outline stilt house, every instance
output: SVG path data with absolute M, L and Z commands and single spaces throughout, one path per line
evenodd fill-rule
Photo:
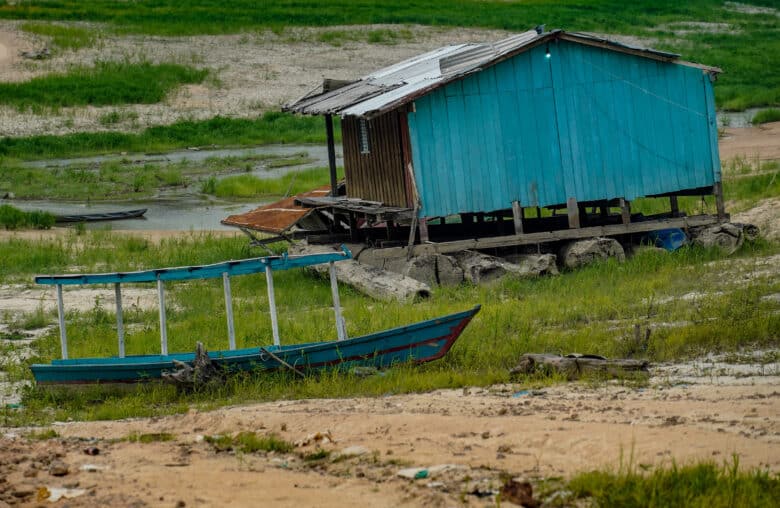
M 388 239 L 408 237 L 408 226 L 420 231 L 416 241 L 447 241 L 475 237 L 474 228 L 490 236 L 507 237 L 508 245 L 544 241 L 541 235 L 558 230 L 584 230 L 568 237 L 593 236 L 589 228 L 615 226 L 617 233 L 658 229 L 682 220 L 693 225 L 693 218 L 679 218 L 676 198 L 680 195 L 716 195 L 720 220 L 723 216 L 713 83 L 719 69 L 683 61 L 677 54 L 630 46 L 591 35 L 557 30 L 546 32 L 541 27 L 491 44 L 452 44 L 377 71 L 353 82 L 325 81 L 322 90 L 285 107 L 286 112 L 325 116 L 329 142 L 333 150 L 332 116 L 341 118 L 345 187 L 339 193 L 335 177 L 335 157 L 331 157 L 332 188 L 318 196 L 305 196 L 295 202 L 304 209 L 326 212 L 322 218 L 330 230 L 350 231 L 352 235 L 380 226 L 387 230 L 374 236 Z M 648 217 L 631 217 L 630 201 L 644 196 L 669 197 L 669 213 L 653 218 L 667 222 L 630 228 L 633 222 L 647 222 Z M 567 210 L 551 218 L 539 209 Z M 718 216 L 698 218 L 699 223 L 718 221 Z M 393 236 L 394 228 L 405 227 L 407 232 Z

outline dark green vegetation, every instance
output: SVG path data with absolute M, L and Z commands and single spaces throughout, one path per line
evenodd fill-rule
M 771 108 L 764 110 L 760 111 L 752 118 L 752 123 L 756 125 L 766 123 L 780 121 L 780 109 L 775 109 Z
M 18 209 L 10 205 L 0 205 L 0 227 L 7 229 L 22 229 L 26 228 L 43 229 L 49 229 L 55 224 L 55 217 L 51 213 L 39 211 L 26 212 Z
M 761 243 L 742 246 L 739 263 L 727 264 L 720 252 L 689 248 L 668 255 L 646 250 L 622 264 L 608 261 L 559 276 L 528 280 L 508 278 L 488 287 L 470 286 L 436 289 L 431 299 L 413 305 L 375 302 L 344 286 L 340 291 L 350 337 L 459 311 L 481 302 L 484 307 L 446 358 L 423 366 L 393 368 L 383 375 L 360 378 L 348 372 L 336 371 L 299 380 L 288 373 L 232 376 L 226 383 L 183 394 L 170 385 L 148 384 L 130 393 L 93 386 L 73 393 L 31 389 L 24 394 L 24 410 L 8 416 L 18 423 L 73 419 L 111 419 L 186 411 L 191 404 L 204 409 L 247 401 L 405 393 L 448 387 L 483 386 L 510 380 L 508 372 L 523 352 L 584 352 L 622 357 L 640 357 L 658 361 L 688 358 L 707 352 L 735 351 L 747 347 L 777 347 L 780 328 L 776 302 L 761 297 L 780 291 L 780 280 L 760 278 L 743 285 L 724 284 L 725 280 L 741 280 L 740 272 L 762 266 L 763 256 L 780 252 L 778 245 Z M 34 273 L 65 273 L 77 266 L 79 271 L 107 271 L 207 263 L 256 255 L 242 238 L 221 238 L 199 235 L 156 242 L 100 231 L 36 242 L 13 238 L 0 243 L 0 283 L 28 282 Z M 227 347 L 222 290 L 219 280 L 169 284 L 168 334 L 170 351 L 193 351 L 195 340 L 202 340 L 209 351 Z M 335 328 L 328 281 L 296 270 L 275 275 L 282 341 L 286 343 L 334 338 Z M 70 357 L 115 356 L 117 347 L 113 302 L 96 300 L 91 311 L 67 313 Z M 268 343 L 271 335 L 264 279 L 261 275 L 232 278 L 238 348 Z M 160 351 L 156 309 L 125 308 L 128 355 Z M 36 354 L 30 361 L 47 361 L 60 356 L 57 330 L 52 330 L 36 343 Z M 634 325 L 654 329 L 648 340 L 634 339 Z M 30 373 L 24 366 L 8 371 L 12 379 L 30 379 Z M 692 303 L 680 306 L 675 298 L 695 290 L 699 296 Z M 545 378 L 518 379 L 520 385 L 533 386 L 556 381 Z M 53 324 L 56 316 L 40 314 Z
M 19 83 L 0 83 L 0 103 L 11 105 L 21 110 L 91 105 L 98 106 L 125 104 L 149 104 L 159 102 L 173 89 L 182 84 L 202 82 L 208 74 L 208 70 L 200 70 L 176 64 L 127 63 L 101 62 L 92 67 L 83 67 L 73 68 L 63 74 L 52 74 Z
M 620 471 L 616 473 L 605 471 L 586 472 L 575 476 L 567 485 L 575 498 L 590 498 L 594 505 L 605 508 L 614 507 L 658 508 L 665 507 L 720 508 L 745 508 L 774 507 L 780 497 L 780 476 L 758 469 L 746 471 L 740 469 L 736 456 L 732 463 L 721 466 L 706 462 L 693 465 L 680 466 L 673 464 L 670 468 L 658 469 L 648 474 L 631 471 Z
M 725 71 L 716 87 L 716 98 L 719 108 L 740 110 L 752 106 L 780 104 L 780 73 L 774 64 L 780 54 L 780 18 L 772 14 L 744 12 L 719 0 L 695 0 L 684 2 L 671 0 L 627 2 L 620 0 L 567 1 L 531 0 L 521 2 L 462 0 L 431 0 L 424 2 L 399 3 L 394 0 L 338 0 L 325 3 L 313 0 L 286 0 L 264 3 L 261 8 L 251 0 L 224 2 L 217 0 L 145 0 L 118 3 L 112 0 L 41 0 L 0 6 L 0 18 L 103 22 L 117 32 L 175 35 L 215 34 L 270 29 L 280 33 L 291 26 L 323 26 L 379 23 L 436 25 L 454 27 L 479 27 L 524 31 L 542 22 L 553 28 L 639 36 L 660 49 L 676 51 L 687 59 L 722 67 Z M 777 8 L 775 0 L 752 0 L 751 5 Z M 720 24 L 705 27 L 685 26 L 686 22 L 701 22 Z M 323 36 L 338 41 L 347 37 L 336 34 Z
M 154 152 L 192 146 L 208 146 L 219 145 L 226 146 L 255 145 L 275 143 L 325 143 L 325 132 L 323 119 L 315 117 L 299 117 L 277 112 L 268 112 L 256 119 L 237 119 L 218 117 L 201 121 L 182 120 L 166 126 L 150 127 L 138 133 L 102 132 L 98 133 L 79 133 L 60 136 L 47 135 L 13 138 L 8 137 L 0 139 L 0 158 L 4 157 L 20 159 L 42 159 L 60 157 L 71 157 L 96 153 L 137 152 Z M 336 135 L 340 140 L 340 129 Z

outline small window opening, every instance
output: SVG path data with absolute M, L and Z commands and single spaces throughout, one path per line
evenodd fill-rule
M 370 148 L 368 128 L 368 124 L 367 119 L 361 118 L 359 122 L 360 128 L 360 134 L 359 138 L 360 144 L 360 150 L 361 154 L 370 154 Z

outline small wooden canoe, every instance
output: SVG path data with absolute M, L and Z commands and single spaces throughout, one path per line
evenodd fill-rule
M 80 214 L 64 215 L 55 215 L 55 222 L 60 223 L 69 223 L 88 222 L 121 220 L 137 218 L 143 217 L 147 210 L 148 209 L 134 209 L 136 210 L 131 210 L 115 212 Z
M 216 351 L 209 352 L 209 356 L 214 363 L 229 371 L 250 371 L 263 372 L 289 369 L 288 365 L 302 373 L 320 370 L 339 369 L 348 372 L 352 367 L 363 366 L 384 368 L 403 363 L 421 363 L 433 361 L 445 355 L 480 308 L 476 306 L 470 310 L 346 340 Z M 175 371 L 173 360 L 190 363 L 194 360 L 194 352 L 166 355 L 152 355 L 100 358 L 60 359 L 48 364 L 33 364 L 31 368 L 37 384 L 131 383 L 162 378 L 162 373 Z
M 469 310 L 349 339 L 342 317 L 334 263 L 352 258 L 351 251 L 342 245 L 342 251 L 293 256 L 287 255 L 252 258 L 205 265 L 163 268 L 141 271 L 92 274 L 41 275 L 34 279 L 39 284 L 53 285 L 57 288 L 58 311 L 62 356 L 48 364 L 33 364 L 31 369 L 37 383 L 44 385 L 98 383 L 131 383 L 162 378 L 163 373 L 175 371 L 175 361 L 189 363 L 195 359 L 195 353 L 168 353 L 167 327 L 164 300 L 164 284 L 184 280 L 222 278 L 225 295 L 229 349 L 209 352 L 209 357 L 217 365 L 229 371 L 268 371 L 291 369 L 301 373 L 326 369 L 349 369 L 359 366 L 382 368 L 405 362 L 422 363 L 438 359 L 445 355 L 480 308 L 479 304 Z M 328 262 L 338 340 L 325 342 L 309 342 L 282 345 L 280 341 L 273 283 L 273 272 L 304 267 Z M 91 284 L 113 284 L 116 292 L 118 355 L 104 358 L 68 358 L 68 351 L 62 286 Z M 268 346 L 237 349 L 233 319 L 230 277 L 250 275 L 264 272 L 267 282 L 273 344 Z M 120 285 L 125 283 L 156 283 L 159 297 L 161 350 L 159 355 L 125 355 L 125 339 Z

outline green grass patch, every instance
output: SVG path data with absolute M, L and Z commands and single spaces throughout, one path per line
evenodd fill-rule
M 757 112 L 751 121 L 755 125 L 766 123 L 775 122 L 780 121 L 780 109 L 770 108 Z
M 394 45 L 402 41 L 409 41 L 413 39 L 413 35 L 411 31 L 407 29 L 398 28 L 398 29 L 353 30 L 328 30 L 321 32 L 317 35 L 317 41 L 339 47 L 348 42 L 366 42 L 374 44 Z
M 156 442 L 166 442 L 171 441 L 175 439 L 175 435 L 170 433 L 139 433 L 135 432 L 130 434 L 125 439 L 130 442 L 134 442 L 146 444 Z
M 161 101 L 175 88 L 183 84 L 202 82 L 210 72 L 205 69 L 198 69 L 177 64 L 152 64 L 148 62 L 135 63 L 113 62 L 101 62 L 92 67 L 79 67 L 70 69 L 66 74 L 51 74 L 20 83 L 0 83 L 0 103 L 14 106 L 21 110 L 41 111 L 46 108 L 54 108 L 91 105 L 100 106 L 123 104 L 153 104 Z
M 23 436 L 29 440 L 39 441 L 53 439 L 60 437 L 60 435 L 53 429 L 44 429 L 46 430 L 34 431 L 27 433 Z
M 139 164 L 131 160 L 114 160 L 101 163 L 75 164 L 69 166 L 39 167 L 11 165 L 0 165 L 0 193 L 10 192 L 18 199 L 49 199 L 82 201 L 86 196 L 91 201 L 138 199 L 151 196 L 167 188 L 195 185 L 204 193 L 215 195 L 218 179 L 216 175 L 243 174 L 254 169 L 257 164 L 271 169 L 308 163 L 312 160 L 304 155 L 291 157 L 270 154 L 261 156 L 209 158 L 204 161 L 185 161 L 170 163 L 149 163 Z M 311 169 L 290 174 L 304 173 L 302 177 L 289 176 L 272 179 L 256 179 L 269 184 L 269 190 L 278 189 L 308 190 L 307 185 L 321 185 L 329 181 L 327 174 L 323 178 L 321 169 L 310 175 Z M 0 218 L 6 216 L 7 228 L 30 227 L 49 227 L 47 220 L 54 221 L 54 216 L 37 212 L 9 212 L 4 215 L 0 208 Z
M 703 354 L 778 347 L 780 316 L 777 303 L 763 297 L 780 291 L 780 282 L 772 278 L 743 278 L 740 270 L 766 270 L 766 257 L 780 252 L 779 245 L 762 242 L 744 245 L 735 255 L 741 262 L 727 265 L 721 252 L 688 247 L 671 254 L 645 251 L 622 263 L 600 263 L 554 277 L 534 279 L 505 278 L 495 284 L 477 287 L 470 285 L 435 289 L 432 299 L 414 304 L 376 302 L 347 287 L 341 287 L 341 303 L 351 337 L 456 312 L 480 303 L 484 306 L 446 357 L 422 366 L 397 366 L 378 375 L 362 378 L 342 369 L 298 379 L 288 372 L 233 375 L 223 384 L 184 393 L 169 385 L 151 382 L 129 393 L 96 386 L 75 393 L 30 389 L 24 393 L 24 410 L 13 414 L 15 424 L 47 422 L 69 418 L 89 420 L 147 416 L 182 412 L 193 406 L 203 409 L 252 401 L 329 397 L 375 396 L 512 382 L 518 387 L 536 387 L 559 381 L 553 378 L 525 377 L 510 380 L 508 371 L 524 352 L 586 353 L 664 361 L 679 360 Z M 243 238 L 222 238 L 200 233 L 156 243 L 103 231 L 90 231 L 45 241 L 10 239 L 0 242 L 0 283 L 28 282 L 34 273 L 100 272 L 209 263 L 254 255 Z M 209 351 L 226 349 L 225 312 L 221 281 L 191 281 L 168 286 L 168 334 L 170 351 L 193 351 L 195 340 L 201 340 Z M 335 327 L 328 281 L 296 270 L 275 275 L 276 301 L 283 344 L 334 339 Z M 253 276 L 232 278 L 237 344 L 238 348 L 268 344 L 272 335 L 264 278 Z M 67 311 L 70 357 L 104 357 L 118 354 L 113 303 L 99 302 L 88 312 Z M 156 310 L 125 309 L 127 354 L 148 354 L 160 351 Z M 54 327 L 35 343 L 35 355 L 28 362 L 46 362 L 59 357 L 59 335 Z M 636 343 L 633 326 L 652 329 L 649 339 Z M 22 367 L 14 371 L 14 379 L 32 379 L 28 370 Z M 700 295 L 681 306 L 679 298 L 692 292 Z M 746 280 L 738 286 L 724 285 L 723 280 Z M 48 324 L 56 323 L 55 315 L 40 316 Z M 724 276 L 726 265 L 737 272 Z
M 133 111 L 123 111 L 115 110 L 99 116 L 99 122 L 103 125 L 109 126 L 127 122 L 135 122 L 138 118 L 138 114 Z
M 684 466 L 674 465 L 645 474 L 629 471 L 610 472 L 606 471 L 587 472 L 578 475 L 569 482 L 568 487 L 576 498 L 586 498 L 592 505 L 606 508 L 630 506 L 640 508 L 681 506 L 692 507 L 718 507 L 743 508 L 774 507 L 780 497 L 780 476 L 761 469 L 741 470 L 736 455 L 731 464 L 718 465 L 710 462 Z
M 71 157 L 104 153 L 131 152 L 158 152 L 194 146 L 246 146 L 276 143 L 322 143 L 326 141 L 323 119 L 315 117 L 301 117 L 275 112 L 268 112 L 256 119 L 239 119 L 220 117 L 204 120 L 181 120 L 169 125 L 149 127 L 138 133 L 108 132 L 79 133 L 59 136 L 49 135 L 12 138 L 8 137 L 0 139 L 0 157 L 26 160 Z M 336 135 L 340 141 L 340 128 Z
M 780 196 L 780 173 L 775 163 L 764 163 L 758 168 L 759 174 L 750 174 L 756 171 L 756 167 L 747 161 L 743 167 L 740 162 L 735 162 L 724 174 L 726 175 L 723 181 L 724 199 L 737 204 L 734 210 L 729 209 L 730 212 L 742 210 L 749 208 L 761 200 L 772 197 Z M 714 196 L 683 196 L 678 198 L 678 204 L 680 211 L 693 215 L 708 213 L 712 214 L 716 212 Z M 669 212 L 670 207 L 668 198 L 639 198 L 631 203 L 632 212 L 638 212 L 648 215 Z
M 33 3 L 21 2 L 0 7 L 1 18 L 101 22 L 111 25 L 114 31 L 162 35 L 182 35 L 236 33 L 254 30 L 271 30 L 278 34 L 292 26 L 325 26 L 368 24 L 416 24 L 451 27 L 472 27 L 524 31 L 544 22 L 550 28 L 638 36 L 659 49 L 679 52 L 687 59 L 721 67 L 725 71 L 716 85 L 716 101 L 720 108 L 739 110 L 753 106 L 780 105 L 780 71 L 772 64 L 780 53 L 780 17 L 765 14 L 742 12 L 719 0 L 640 2 L 627 3 L 620 0 L 595 0 L 587 2 L 556 2 L 552 0 L 529 0 L 522 2 L 508 2 L 501 0 L 432 0 L 399 4 L 396 0 L 336 0 L 325 3 L 314 0 L 281 0 L 259 10 L 251 0 L 224 2 L 217 0 L 159 1 L 151 0 L 117 3 L 111 0 L 93 0 L 87 4 L 78 0 L 44 0 Z M 346 30 L 327 30 L 320 37 L 323 42 L 338 45 L 346 41 L 363 38 L 364 34 Z M 393 43 L 403 31 L 381 29 L 368 33 L 366 41 L 378 43 Z M 673 23 L 700 22 L 726 25 L 726 30 L 713 30 L 708 27 L 684 31 L 676 29 Z M 751 4 L 777 8 L 776 2 L 771 0 L 754 0 Z
M 64 49 L 75 50 L 93 46 L 97 39 L 96 33 L 86 29 L 58 24 L 42 23 L 34 23 L 28 22 L 20 25 L 20 29 L 26 32 L 47 37 L 49 38 L 54 46 Z
M 318 449 L 312 452 L 304 454 L 302 457 L 303 460 L 309 462 L 314 462 L 321 461 L 330 457 L 332 451 L 324 449 Z
M 284 453 L 288 453 L 293 451 L 294 445 L 274 434 L 263 435 L 259 435 L 253 432 L 244 431 L 239 433 L 235 436 L 224 435 L 212 436 L 205 436 L 204 440 L 215 448 L 217 452 L 228 451 L 235 451 L 243 453 L 269 452 Z
M 150 196 L 161 189 L 183 185 L 189 180 L 178 166 L 160 166 L 152 164 L 127 166 L 120 163 L 104 164 L 99 170 L 85 167 L 64 167 L 48 168 L 0 166 L 0 189 L 7 189 L 13 192 L 18 199 L 43 199 L 80 200 L 88 198 L 92 201 L 128 199 L 136 199 Z M 21 212 L 33 217 L 38 217 L 43 226 L 50 227 L 54 222 L 54 216 L 45 212 Z M 16 215 L 11 214 L 11 222 Z M 50 225 L 44 220 L 51 220 Z
M 0 225 L 6 229 L 11 230 L 31 228 L 36 229 L 49 229 L 55 224 L 55 216 L 50 213 L 42 211 L 35 211 L 27 212 L 6 204 L 0 206 Z
M 205 182 L 202 188 L 202 192 L 213 194 L 221 198 L 252 198 L 271 195 L 276 196 L 287 196 L 310 190 L 317 187 L 328 184 L 330 180 L 328 168 L 315 168 L 290 173 L 278 178 L 262 178 L 252 175 L 240 175 L 227 177 L 219 180 L 210 179 Z M 339 168 L 339 178 L 343 178 L 343 169 Z

